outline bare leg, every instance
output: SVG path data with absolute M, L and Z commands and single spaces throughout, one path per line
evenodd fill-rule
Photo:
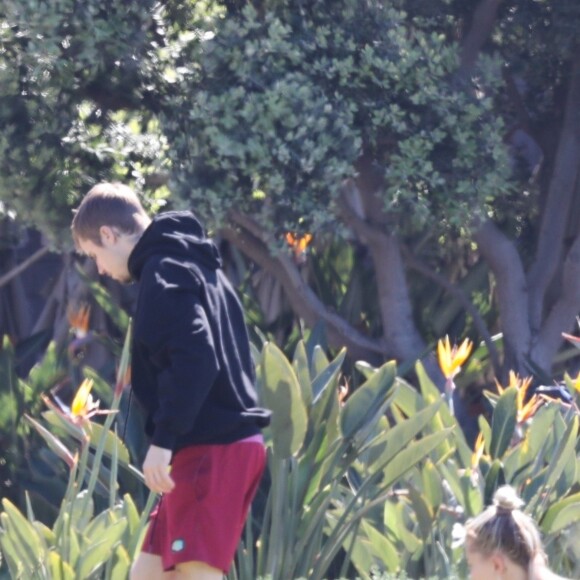
M 223 580 L 223 572 L 220 570 L 210 566 L 203 562 L 185 562 L 187 563 L 178 564 L 176 568 L 174 580 Z
M 188 562 L 177 565 L 176 570 L 169 572 L 164 572 L 160 556 L 142 552 L 140 553 L 131 570 L 130 580 L 223 580 L 223 572 L 202 562 Z
M 130 580 L 170 580 L 173 573 L 165 573 L 163 569 L 161 558 L 160 556 L 147 553 L 141 552 L 133 564 L 130 575 Z

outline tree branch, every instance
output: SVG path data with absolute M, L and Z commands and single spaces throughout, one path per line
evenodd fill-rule
M 329 311 L 302 278 L 296 265 L 286 256 L 273 257 L 265 243 L 253 234 L 258 232 L 261 238 L 265 237 L 258 225 L 246 216 L 240 214 L 234 217 L 239 228 L 224 228 L 220 233 L 228 240 L 259 265 L 267 270 L 279 280 L 283 287 L 294 312 L 304 320 L 310 326 L 314 326 L 320 319 L 326 323 L 329 342 L 334 346 L 346 346 L 352 356 L 374 362 L 382 362 L 386 354 L 384 346 L 380 341 L 371 339 L 363 335 L 339 316 Z M 245 223 L 254 231 L 250 232 L 241 225 L 241 221 Z
M 487 220 L 475 229 L 474 238 L 478 245 L 480 253 L 488 264 L 495 277 L 497 287 L 498 305 L 502 322 L 502 327 L 506 348 L 510 348 L 515 356 L 516 370 L 525 369 L 525 358 L 529 351 L 531 340 L 531 334 L 528 319 L 528 301 L 526 279 L 521 259 L 514 245 L 497 227 L 493 222 Z
M 471 27 L 464 38 L 460 58 L 460 74 L 465 77 L 469 75 L 477 60 L 480 51 L 490 35 L 497 17 L 497 12 L 502 0 L 482 0 L 474 11 Z
M 546 291 L 560 263 L 563 241 L 572 200 L 578 175 L 578 167 L 580 163 L 580 61 L 575 59 L 572 68 L 563 124 L 555 160 L 554 168 L 540 230 L 536 255 L 528 275 L 530 322 L 533 333 L 539 331 L 541 325 Z
M 439 273 L 435 271 L 412 254 L 407 248 L 403 248 L 405 259 L 409 266 L 434 281 L 457 299 L 471 316 L 477 329 L 488 349 L 495 375 L 500 377 L 501 366 L 498 354 L 488 329 L 479 312 L 467 295 L 462 289 L 452 283 Z
M 415 360 L 425 352 L 426 346 L 416 328 L 413 318 L 412 307 L 405 275 L 399 242 L 395 236 L 388 235 L 359 217 L 343 195 L 338 201 L 338 208 L 345 222 L 368 248 L 374 264 L 384 336 L 388 351 L 404 363 Z M 431 357 L 424 361 L 427 371 L 436 382 L 440 382 L 441 374 Z M 372 194 L 361 192 L 363 198 Z
M 4 286 L 34 263 L 44 256 L 50 251 L 48 247 L 42 247 L 33 254 L 26 259 L 20 264 L 5 274 L 0 278 L 0 289 Z
M 562 291 L 559 300 L 555 303 L 543 325 L 537 341 L 531 352 L 532 360 L 547 372 L 551 369 L 554 357 L 563 341 L 562 336 L 563 331 L 571 331 L 575 325 L 575 318 L 580 310 L 580 236 L 578 236 L 571 247 L 564 263 L 562 278 Z

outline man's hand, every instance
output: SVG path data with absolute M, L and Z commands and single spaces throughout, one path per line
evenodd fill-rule
M 172 456 L 171 450 L 151 445 L 147 453 L 143 466 L 143 471 L 145 478 L 145 483 L 151 491 L 158 493 L 168 493 L 174 488 L 175 484 L 169 473 L 169 468 Z

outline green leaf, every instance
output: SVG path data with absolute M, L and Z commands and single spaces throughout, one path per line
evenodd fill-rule
M 0 515 L 2 525 L 4 529 L 0 531 L 0 545 L 3 554 L 8 565 L 12 578 L 19 578 L 23 577 L 24 569 L 24 565 L 27 561 L 27 555 L 16 534 L 11 534 L 7 531 L 8 523 L 7 524 L 8 517 L 5 513 Z
M 529 453 L 532 458 L 536 458 L 545 444 L 547 435 L 554 424 L 556 413 L 559 413 L 559 405 L 547 404 L 540 408 L 533 417 L 526 435 L 529 442 Z
M 104 436 L 104 452 L 107 456 L 112 457 L 114 453 L 117 453 L 118 460 L 125 466 L 129 465 L 130 461 L 129 451 L 122 441 L 114 432 L 109 429 L 107 429 L 105 433 L 104 426 L 91 420 L 89 429 L 90 439 L 90 446 L 95 449 L 101 441 Z
M 84 547 L 76 569 L 78 578 L 87 578 L 94 573 L 112 557 L 113 549 L 119 542 L 127 526 L 127 522 L 124 518 L 114 523 L 110 526 L 104 539 L 97 543 L 90 543 Z
M 446 429 L 441 432 L 432 434 L 424 437 L 420 441 L 415 441 L 410 444 L 393 458 L 384 469 L 384 477 L 381 486 L 386 489 L 396 482 L 409 470 L 431 453 L 434 449 L 452 433 L 452 429 Z
M 309 408 L 312 403 L 313 397 L 312 388 L 307 355 L 305 346 L 302 340 L 297 343 L 294 355 L 293 364 L 302 392 L 302 398 L 306 407 Z
M 492 431 L 490 426 L 486 418 L 482 414 L 478 418 L 478 423 L 480 430 L 483 435 L 484 445 L 484 449 L 487 454 L 490 454 L 491 443 L 492 439 Z
M 50 578 L 53 580 L 75 580 L 77 577 L 73 569 L 68 562 L 63 561 L 60 554 L 55 551 L 50 551 L 48 555 L 48 568 L 50 572 Z
M 441 399 L 441 393 L 435 385 L 425 370 L 424 366 L 419 360 L 415 366 L 417 377 L 419 382 L 420 392 L 427 403 L 432 403 Z
M 427 459 L 421 473 L 423 487 L 423 491 L 429 503 L 433 508 L 436 511 L 443 502 L 443 489 L 440 475 L 436 467 L 433 462 Z
M 344 361 L 346 354 L 346 350 L 344 347 L 338 354 L 332 362 L 328 362 L 325 356 L 324 359 L 326 362 L 325 366 L 317 366 L 318 371 L 312 383 L 312 390 L 314 399 L 314 403 L 321 398 L 326 389 L 336 384 L 336 379 Z
M 408 518 L 405 511 L 409 509 L 403 502 L 399 501 L 395 502 L 387 501 L 385 505 L 383 521 L 386 528 L 389 529 L 402 544 L 405 551 L 411 554 L 415 554 L 422 550 L 423 541 L 412 532 L 408 523 Z
M 510 445 L 516 424 L 517 408 L 517 399 L 518 391 L 516 387 L 510 387 L 502 393 L 498 400 L 493 413 L 492 422 L 492 436 L 490 448 L 490 454 L 493 459 L 497 459 L 501 458 Z
M 7 532 L 11 537 L 11 541 L 14 543 L 18 542 L 27 555 L 27 562 L 28 566 L 36 567 L 41 562 L 43 562 L 46 556 L 46 549 L 43 539 L 35 528 L 22 514 L 15 505 L 5 498 L 1 501 L 7 517 L 7 524 L 5 527 Z
M 329 365 L 329 361 L 323 349 L 317 343 L 313 348 L 310 367 L 310 372 L 312 376 L 316 377 L 326 369 Z M 318 393 L 314 392 L 315 399 Z
M 100 513 L 94 517 L 83 531 L 84 540 L 86 544 L 95 544 L 101 542 L 106 537 L 109 527 L 119 519 L 109 510 Z
M 431 505 L 426 501 L 426 497 L 422 494 L 413 486 L 409 484 L 407 487 L 409 500 L 415 512 L 422 538 L 426 541 L 429 537 L 432 531 L 434 517 L 434 513 Z
M 416 389 L 407 382 L 399 377 L 397 377 L 395 382 L 397 387 L 393 402 L 407 417 L 412 417 L 417 412 L 426 407 L 427 403 L 423 399 Z
M 497 488 L 505 484 L 505 476 L 502 462 L 495 458 L 485 478 L 485 482 L 484 501 L 485 505 L 490 505 L 492 502 L 493 496 Z
M 472 477 L 472 470 L 467 470 L 459 475 L 459 481 L 464 499 L 466 515 L 470 517 L 477 515 L 483 510 L 484 504 L 483 492 L 479 483 L 479 479 Z
M 42 413 L 43 418 L 51 425 L 59 430 L 58 433 L 61 431 L 73 437 L 78 441 L 84 441 L 85 437 L 85 433 L 78 425 L 74 424 L 57 411 L 49 410 Z
M 578 432 L 578 428 L 579 420 L 576 414 L 569 423 L 564 436 L 559 443 L 559 448 L 554 454 L 551 459 L 548 471 L 549 474 L 546 483 L 548 490 L 554 486 L 562 474 L 568 464 L 575 461 L 575 448 Z
M 128 523 L 128 530 L 131 535 L 135 534 L 139 531 L 140 521 L 139 513 L 135 504 L 132 498 L 128 493 L 123 496 L 123 510 Z
M 262 358 L 263 394 L 266 407 L 272 410 L 271 428 L 273 440 L 273 449 L 276 456 L 280 458 L 285 458 L 294 455 L 302 445 L 307 430 L 307 413 L 302 396 L 302 392 L 297 378 L 292 367 L 282 352 L 272 343 L 268 343 L 264 346 Z
M 375 558 L 379 559 L 389 571 L 394 572 L 400 567 L 400 558 L 399 553 L 394 545 L 385 535 L 381 533 L 367 520 L 363 519 L 361 522 L 361 528 L 368 538 L 373 551 Z
M 580 521 L 580 493 L 576 493 L 551 505 L 545 514 L 541 521 L 540 527 L 544 534 L 555 534 L 560 532 L 570 525 Z
M 341 429 L 344 437 L 348 439 L 354 436 L 359 430 L 364 425 L 381 410 L 386 400 L 388 394 L 394 383 L 396 372 L 396 363 L 392 361 L 382 366 L 376 374 L 375 374 L 356 390 L 352 396 L 348 399 L 342 409 L 340 420 Z
M 369 379 L 379 370 L 368 363 L 364 361 L 355 361 L 355 368 L 362 374 L 365 379 Z
M 56 545 L 57 540 L 56 536 L 52 530 L 40 521 L 36 520 L 31 523 L 36 529 L 39 535 L 44 541 L 47 547 L 50 548 Z
M 430 422 L 433 417 L 437 412 L 443 401 L 439 400 L 439 402 L 432 404 L 399 423 L 375 439 L 370 445 L 367 453 L 369 466 L 384 465 L 402 449 L 408 445 Z
M 119 545 L 115 550 L 113 567 L 112 567 L 110 576 L 111 580 L 128 578 L 131 566 L 131 559 L 127 551 L 123 545 Z

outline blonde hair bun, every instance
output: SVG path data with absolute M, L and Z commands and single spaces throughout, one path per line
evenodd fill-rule
M 519 509 L 524 505 L 524 501 L 519 497 L 513 487 L 506 485 L 498 488 L 495 493 L 493 499 L 493 503 L 499 510 L 511 511 Z

